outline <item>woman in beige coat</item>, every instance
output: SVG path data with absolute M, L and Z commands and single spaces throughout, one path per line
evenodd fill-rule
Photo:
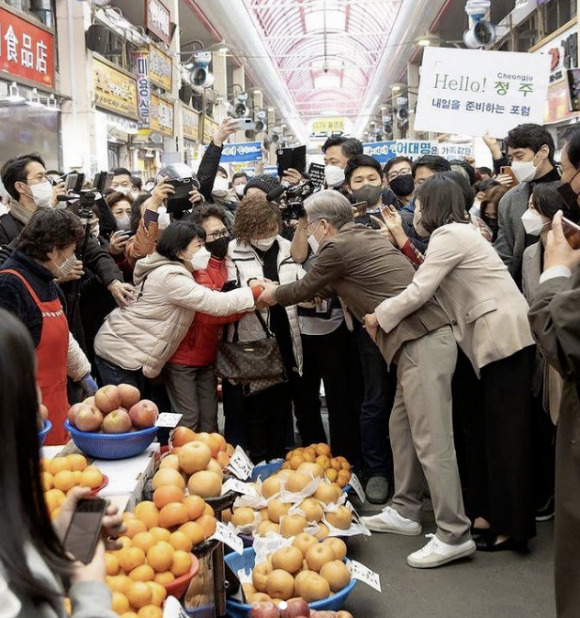
M 452 178 L 437 174 L 417 191 L 414 225 L 421 235 L 430 236 L 428 252 L 411 285 L 398 296 L 383 301 L 372 314 L 365 317 L 365 326 L 373 333 L 379 326 L 388 333 L 405 317 L 415 311 L 434 295 L 451 319 L 456 341 L 470 361 L 480 381 L 481 393 L 473 392 L 473 428 L 468 452 L 470 500 L 479 550 L 523 549 L 535 532 L 532 469 L 530 393 L 533 354 L 533 342 L 527 318 L 528 305 L 494 249 L 469 222 L 461 189 Z

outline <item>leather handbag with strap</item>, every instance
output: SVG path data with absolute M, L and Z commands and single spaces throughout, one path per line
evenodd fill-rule
M 238 334 L 238 321 L 234 325 L 234 334 L 231 342 L 221 341 L 218 347 L 216 362 L 216 371 L 217 375 L 235 384 L 241 383 L 245 394 L 254 394 L 286 381 L 285 368 L 278 344 L 274 335 L 268 327 L 260 312 L 255 309 L 255 314 L 266 335 L 264 339 L 252 341 L 240 342 Z

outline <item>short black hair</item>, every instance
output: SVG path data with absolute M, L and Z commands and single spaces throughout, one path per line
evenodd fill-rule
M 467 174 L 469 181 L 470 186 L 472 186 L 476 183 L 477 179 L 476 173 L 474 168 L 468 163 L 462 159 L 455 159 L 448 162 L 453 170 L 454 165 L 455 166 L 461 167 Z
M 136 189 L 140 191 L 142 190 L 142 179 L 138 176 L 132 175 L 131 178 L 133 184 Z
M 246 182 L 249 178 L 247 173 L 243 172 L 236 172 L 232 177 L 232 183 L 239 178 L 245 178 L 246 180 Z
M 127 201 L 132 206 L 134 202 L 133 198 L 129 195 L 125 195 L 124 193 L 118 191 L 114 191 L 111 193 L 107 194 L 105 200 L 111 211 L 117 203 L 121 201 Z
M 64 173 L 58 170 L 50 169 L 52 170 L 46 170 L 46 174 L 49 175 L 56 175 L 60 177 L 60 176 L 64 176 Z
M 132 174 L 128 169 L 124 168 L 115 168 L 112 170 L 113 176 L 127 175 L 132 178 Z
M 484 174 L 490 176 L 490 178 L 493 174 L 492 170 L 490 168 L 483 166 L 476 168 L 478 172 L 482 175 Z
M 223 166 L 219 165 L 217 171 L 222 173 L 225 174 L 226 178 L 229 176 L 227 171 Z
M 12 198 L 18 201 L 21 196 L 15 188 L 15 182 L 21 182 L 26 183 L 27 174 L 26 169 L 31 162 L 36 162 L 45 167 L 45 162 L 39 153 L 29 153 L 7 160 L 0 171 L 2 182 L 6 190 Z
M 490 179 L 483 180 L 476 182 L 473 187 L 475 192 L 478 193 L 482 191 L 485 191 L 491 187 L 496 186 L 500 184 L 494 178 L 488 178 Z
M 448 178 L 452 180 L 458 184 L 463 194 L 466 212 L 469 212 L 473 205 L 475 196 L 475 191 L 469 184 L 464 174 L 458 171 L 453 170 L 448 172 L 443 172 L 438 175 Z
M 342 136 L 335 136 L 327 139 L 322 147 L 322 152 L 325 153 L 328 148 L 335 146 L 340 146 L 345 157 L 349 159 L 355 156 L 363 154 L 363 149 L 362 142 L 355 138 L 349 138 Z
M 376 170 L 382 180 L 383 176 L 383 171 L 379 162 L 374 158 L 368 155 L 361 154 L 353 157 L 349 160 L 345 169 L 345 179 L 348 185 L 350 184 L 350 180 L 355 170 L 362 167 L 370 167 Z
M 177 255 L 186 249 L 193 239 L 199 238 L 205 242 L 206 236 L 205 231 L 201 227 L 190 221 L 177 221 L 170 224 L 162 233 L 156 245 L 156 251 L 161 255 L 172 261 L 179 262 L 183 260 Z
M 412 172 L 414 178 L 419 167 L 426 167 L 435 173 L 450 171 L 451 167 L 450 163 L 443 157 L 436 155 L 425 155 L 413 163 Z
M 210 217 L 216 217 L 227 227 L 228 227 L 224 211 L 220 206 L 213 204 L 206 204 L 194 209 L 188 218 L 188 220 L 201 227 L 204 222 Z
M 576 205 L 571 209 L 558 191 L 558 189 L 563 183 L 559 181 L 544 183 L 538 183 L 534 185 L 534 189 L 532 193 L 532 203 L 537 211 L 548 218 L 552 219 L 558 210 L 562 210 L 564 216 L 574 222 L 578 222 L 580 218 L 580 208 Z
M 423 227 L 430 233 L 443 225 L 454 222 L 463 223 L 470 223 L 470 218 L 465 208 L 465 199 L 464 194 L 459 183 L 448 174 L 439 173 L 430 178 L 417 188 L 416 199 L 420 202 L 421 220 Z
M 47 254 L 55 248 L 63 250 L 70 245 L 80 243 L 84 236 L 83 228 L 79 217 L 66 209 L 53 209 L 41 208 L 34 213 L 21 232 L 16 244 L 16 248 L 31 257 L 42 262 L 47 261 Z
M 580 127 L 575 126 L 565 131 L 563 137 L 566 141 L 564 148 L 566 148 L 567 155 L 570 162 L 576 169 L 580 169 Z
M 384 175 L 387 176 L 391 168 L 398 163 L 407 162 L 410 166 L 412 170 L 413 161 L 409 158 L 404 156 L 398 156 L 386 162 L 383 168 Z
M 506 148 L 529 148 L 536 154 L 544 144 L 549 146 L 549 162 L 554 165 L 554 157 L 555 147 L 553 139 L 551 135 L 547 129 L 540 125 L 532 123 L 524 123 L 509 131 L 505 143 Z

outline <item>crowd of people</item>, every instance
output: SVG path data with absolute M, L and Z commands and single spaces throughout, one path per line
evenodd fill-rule
M 235 120 L 221 123 L 196 172 L 182 164 L 169 165 L 145 184 L 127 169 L 117 168 L 105 194 L 90 192 L 90 218 L 77 201 L 64 199 L 63 173 L 48 170 L 38 153 L 22 154 L 4 163 L 1 172 L 7 212 L 0 217 L 0 307 L 19 319 L 25 330 L 5 312 L 0 321 L 0 349 L 12 337 L 22 338 L 25 350 L 36 348 L 36 380 L 53 425 L 47 444 L 63 444 L 67 439 L 62 423 L 69 405 L 93 393 L 99 385 L 130 383 L 165 409 L 182 415 L 181 423 L 196 431 L 218 431 L 218 399 L 223 401 L 225 439 L 246 449 L 254 464 L 283 456 L 295 444 L 294 423 L 301 443 L 330 442 L 333 454 L 345 456 L 364 479 L 367 501 L 385 506 L 380 513 L 362 518 L 371 531 L 421 535 L 424 497 L 431 497 L 437 530 L 406 562 L 414 568 L 436 567 L 482 551 L 527 551 L 539 523 L 556 515 L 556 592 L 559 616 L 574 616 L 580 599 L 580 479 L 579 325 L 577 308 L 580 249 L 573 249 L 566 238 L 580 220 L 580 130 L 570 132 L 557 164 L 554 140 L 543 126 L 527 124 L 513 128 L 502 143 L 486 137 L 494 168 L 476 168 L 473 160 L 449 160 L 433 155 L 391 158 L 384 166 L 366 154 L 357 138 L 332 137 L 324 144 L 325 184 L 297 205 L 284 191 L 307 177 L 305 170 L 287 170 L 282 179 L 262 173 L 229 175 L 219 162 L 224 142 L 238 129 Z M 252 342 L 272 339 L 281 360 L 280 375 L 266 379 L 229 378 L 219 363 L 222 342 Z M 51 535 L 34 548 L 60 572 L 70 572 Z M 172 181 L 191 183 L 186 208 L 169 208 L 175 185 Z M 25 572 L 26 556 L 19 545 L 17 573 Z M 35 506 L 36 512 L 21 515 L 35 523 L 46 518 Z M 0 563 L 4 564 L 12 545 L 0 543 Z M 328 437 L 321 411 L 328 409 Z M 1 471 L 5 487 L 13 481 Z

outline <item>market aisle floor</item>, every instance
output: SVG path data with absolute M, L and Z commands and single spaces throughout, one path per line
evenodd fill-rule
M 383 592 L 379 594 L 369 587 L 359 583 L 348 600 L 346 608 L 357 618 L 555 618 L 553 587 L 553 522 L 538 524 L 538 534 L 530 554 L 523 556 L 510 552 L 491 554 L 477 552 L 474 558 L 435 569 L 424 570 L 412 569 L 406 565 L 406 556 L 422 546 L 425 537 L 407 537 L 389 534 L 374 534 L 370 537 L 354 537 L 349 542 L 349 557 L 358 560 L 380 574 Z M 423 533 L 434 532 L 433 525 L 427 525 Z M 362 509 L 366 513 L 376 512 L 377 509 Z

